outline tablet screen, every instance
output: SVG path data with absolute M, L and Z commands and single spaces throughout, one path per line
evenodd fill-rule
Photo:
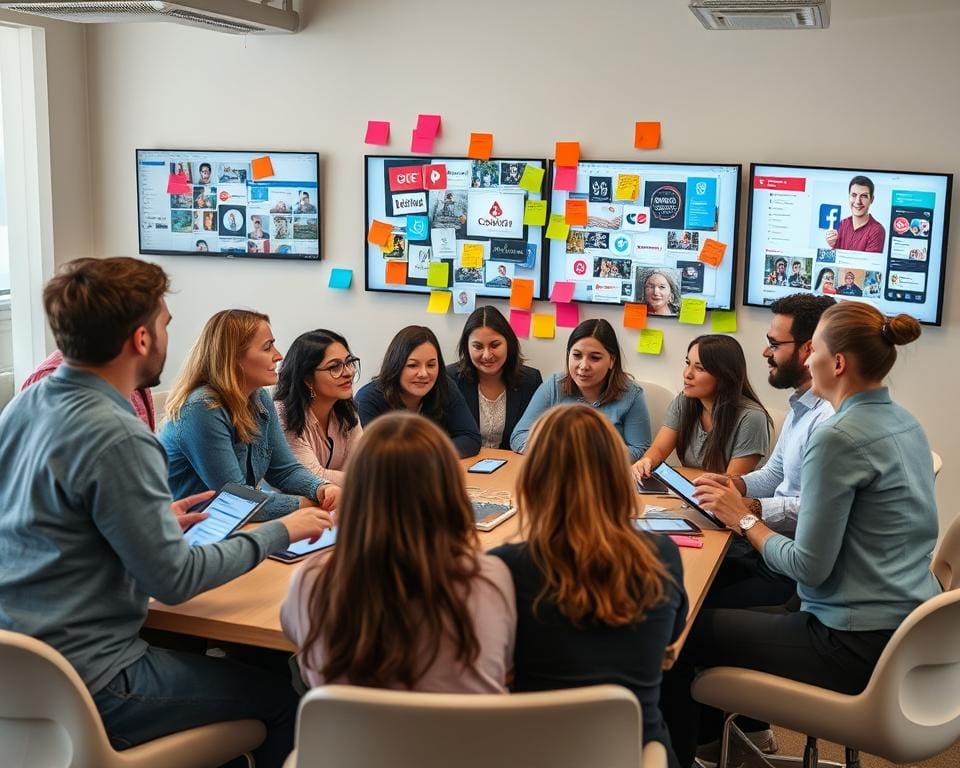
M 318 540 L 312 543 L 307 539 L 302 540 L 291 544 L 284 551 L 298 557 L 327 548 L 335 544 L 337 535 L 337 527 L 325 530 Z
M 205 510 L 210 516 L 189 529 L 184 535 L 187 542 L 192 545 L 204 545 L 219 542 L 225 538 L 243 523 L 260 502 L 255 499 L 244 498 L 227 491 L 221 491 L 212 500 Z
M 699 511 L 713 521 L 718 522 L 714 514 L 703 509 L 698 503 L 694 495 L 696 488 L 693 483 L 676 470 L 666 464 L 662 463 L 651 473 L 660 479 L 688 504 Z
M 634 521 L 634 525 L 641 530 L 652 533 L 679 534 L 696 534 L 700 533 L 699 529 L 686 519 L 680 518 L 654 518 L 639 518 Z

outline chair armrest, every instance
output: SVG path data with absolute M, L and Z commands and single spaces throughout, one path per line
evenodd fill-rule
M 667 768 L 668 765 L 666 747 L 660 742 L 656 741 L 651 741 L 643 747 L 642 758 L 642 768 Z

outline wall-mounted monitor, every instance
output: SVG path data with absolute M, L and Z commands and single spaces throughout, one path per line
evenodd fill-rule
M 903 312 L 927 324 L 939 325 L 941 320 L 952 175 L 861 169 L 752 164 L 744 289 L 744 304 L 763 306 L 788 293 L 805 291 L 870 302 L 887 316 Z
M 365 286 L 367 291 L 391 291 L 424 293 L 436 288 L 453 290 L 459 297 L 468 292 L 485 297 L 510 297 L 513 279 L 524 278 L 534 280 L 534 298 L 543 298 L 542 253 L 543 226 L 524 224 L 526 201 L 543 199 L 542 193 L 528 191 L 519 185 L 527 168 L 547 169 L 543 158 L 494 158 L 486 161 L 449 157 L 398 156 L 366 156 L 365 182 L 366 198 L 363 235 L 366 255 Z M 392 227 L 385 246 L 368 242 L 368 233 L 374 220 Z M 447 262 L 445 286 L 427 285 L 431 264 Z
M 212 255 L 281 259 L 320 260 L 320 227 L 319 160 L 317 153 L 138 149 L 136 153 L 140 253 L 148 255 Z M 270 163 L 258 163 L 257 173 L 253 173 L 252 162 L 266 157 Z
M 586 224 L 571 226 L 566 239 L 548 239 L 549 286 L 560 280 L 575 283 L 574 300 L 605 303 L 637 302 L 646 304 L 650 315 L 678 315 L 682 297 L 705 298 L 709 309 L 731 309 L 733 305 L 741 166 L 682 163 L 650 163 L 615 161 L 584 161 L 577 166 L 574 191 L 557 190 L 558 165 L 551 164 L 551 213 L 565 213 L 568 199 L 584 199 L 587 209 Z M 701 260 L 701 253 L 709 239 L 727 246 L 722 259 L 716 267 Z

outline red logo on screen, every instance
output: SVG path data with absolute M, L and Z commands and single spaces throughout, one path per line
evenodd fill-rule
M 225 202 L 229 199 L 230 196 L 228 192 L 224 191 L 220 191 L 218 196 L 220 200 L 220 201 Z
M 760 189 L 768 189 L 782 191 L 790 191 L 801 192 L 805 191 L 806 179 L 801 177 L 756 176 L 754 182 L 754 187 Z
M 910 228 L 909 221 L 903 217 L 896 217 L 893 222 L 893 228 L 896 234 L 901 235 L 906 233 Z
M 395 167 L 389 169 L 389 185 L 392 192 L 415 190 L 419 190 L 423 189 L 423 166 L 407 166 L 405 167 Z
M 503 212 L 497 201 L 494 201 L 489 211 L 490 215 L 495 218 L 502 216 Z
M 441 164 L 427 165 L 423 166 L 424 187 L 427 189 L 446 189 L 447 185 L 447 175 L 446 166 Z
M 586 274 L 587 268 L 586 262 L 582 260 L 576 260 L 573 265 L 573 272 L 579 276 Z

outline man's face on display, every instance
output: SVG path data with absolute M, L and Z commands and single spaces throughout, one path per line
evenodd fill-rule
M 865 218 L 868 214 L 870 206 L 873 201 L 873 197 L 868 186 L 855 184 L 850 187 L 849 194 L 849 200 L 851 212 L 855 218 Z

